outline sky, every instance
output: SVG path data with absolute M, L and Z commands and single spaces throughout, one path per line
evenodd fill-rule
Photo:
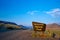
M 5 21 L 15 22 L 16 23 L 20 25 L 24 25 L 28 26 L 26 25 L 31 26 L 33 21 L 35 22 L 39 22 L 48 24 L 53 23 L 60 23 L 60 0 L 0 0 L 0 20 Z

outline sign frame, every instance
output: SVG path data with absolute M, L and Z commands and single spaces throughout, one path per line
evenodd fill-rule
M 37 22 L 32 22 L 34 32 L 35 31 L 44 32 L 46 29 L 46 24 Z

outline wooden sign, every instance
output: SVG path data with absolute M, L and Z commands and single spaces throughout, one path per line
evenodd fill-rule
M 38 31 L 43 32 L 46 30 L 46 24 L 43 23 L 33 22 L 32 23 L 34 31 Z

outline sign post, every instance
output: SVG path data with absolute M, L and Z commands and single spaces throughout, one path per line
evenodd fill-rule
M 37 22 L 32 22 L 34 33 L 33 31 L 33 36 L 36 37 L 37 37 L 37 35 L 40 36 L 42 35 L 43 36 L 46 29 L 46 24 Z M 38 34 L 39 34 L 40 35 L 38 35 Z

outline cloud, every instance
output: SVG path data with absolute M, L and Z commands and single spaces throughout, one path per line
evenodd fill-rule
M 39 12 L 40 11 L 28 11 L 27 14 L 33 15 Z
M 46 13 L 54 17 L 60 17 L 60 8 L 55 8 L 57 9 L 53 9 L 49 11 L 45 12 Z
M 60 17 L 60 8 L 55 8 L 57 9 L 52 9 L 48 11 L 36 11 L 38 10 L 32 11 L 28 11 L 27 14 L 32 15 L 32 16 L 38 13 L 45 13 L 51 15 L 51 16 L 57 18 L 55 17 Z

